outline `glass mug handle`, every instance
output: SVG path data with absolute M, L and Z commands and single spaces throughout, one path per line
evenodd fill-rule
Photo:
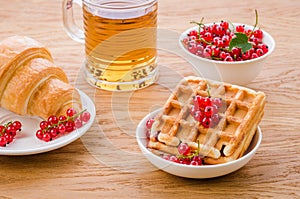
M 73 3 L 78 4 L 81 8 L 82 6 L 82 0 L 63 0 L 62 11 L 63 9 L 63 22 L 64 28 L 67 34 L 74 40 L 81 43 L 84 43 L 84 31 L 76 25 L 76 24 L 73 17 Z

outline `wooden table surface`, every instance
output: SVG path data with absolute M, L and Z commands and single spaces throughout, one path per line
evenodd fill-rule
M 183 57 L 161 47 L 159 51 L 159 80 L 153 86 L 135 92 L 115 93 L 99 90 L 88 85 L 82 77 L 81 69 L 84 61 L 84 46 L 70 39 L 64 32 L 62 22 L 62 2 L 58 0 L 0 0 L 0 40 L 13 35 L 24 35 L 29 36 L 45 44 L 51 51 L 56 64 L 66 71 L 72 84 L 86 92 L 95 103 L 97 114 L 94 124 L 83 137 L 64 147 L 47 153 L 25 156 L 0 156 L 0 198 L 149 198 L 300 198 L 300 121 L 300 80 L 299 64 L 300 22 L 300 1 L 294 0 L 239 1 L 229 0 L 200 1 L 196 0 L 159 0 L 159 29 L 177 34 L 192 26 L 189 22 L 204 17 L 206 22 L 220 21 L 222 19 L 249 24 L 255 24 L 254 9 L 258 9 L 260 26 L 272 35 L 276 42 L 276 49 L 268 59 L 260 75 L 246 87 L 265 92 L 267 96 L 265 114 L 260 124 L 263 134 L 263 141 L 255 156 L 246 166 L 235 172 L 219 178 L 197 180 L 176 177 L 155 168 L 144 158 L 139 149 L 134 135 L 137 124 L 147 113 L 161 106 L 181 77 L 196 74 L 191 66 Z M 79 23 L 82 17 L 78 6 L 75 17 Z

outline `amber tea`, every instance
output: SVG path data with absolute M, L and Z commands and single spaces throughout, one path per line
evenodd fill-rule
M 142 88 L 151 84 L 156 80 L 157 73 L 156 70 L 156 38 L 157 16 L 157 1 L 128 1 L 120 1 L 103 5 L 106 8 L 91 8 L 91 5 L 84 3 L 83 8 L 85 39 L 86 63 L 86 73 L 88 81 L 95 86 L 108 90 L 130 90 Z M 117 11 L 112 9 L 116 7 L 120 8 Z M 140 6 L 142 3 L 145 6 Z

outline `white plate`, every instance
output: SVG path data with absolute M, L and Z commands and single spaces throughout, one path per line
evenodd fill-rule
M 136 130 L 136 138 L 139 146 L 141 150 L 147 159 L 155 166 L 159 169 L 174 175 L 182 177 L 199 179 L 204 178 L 211 178 L 225 175 L 235 171 L 239 169 L 248 163 L 254 155 L 260 145 L 262 138 L 262 134 L 260 128 L 258 127 L 256 132 L 248 149 L 244 155 L 240 158 L 236 160 L 229 162 L 221 164 L 213 165 L 204 165 L 200 166 L 186 165 L 181 164 L 172 162 L 164 159 L 154 154 L 148 150 L 146 146 L 148 141 L 146 137 L 145 130 L 145 125 L 147 120 L 154 117 L 158 113 L 160 109 L 150 113 L 142 119 L 138 126 Z
M 90 120 L 81 127 L 66 135 L 60 137 L 49 142 L 45 142 L 36 138 L 35 133 L 39 128 L 39 124 L 42 120 L 37 117 L 28 117 L 18 115 L 4 109 L 0 107 L 0 124 L 6 123 L 6 122 L 14 120 L 19 120 L 22 124 L 22 131 L 18 132 L 13 142 L 9 144 L 5 147 L 0 147 L 0 155 L 28 155 L 41 153 L 46 152 L 57 149 L 66 145 L 76 140 L 82 136 L 91 126 L 95 118 L 96 113 L 94 104 L 90 98 L 86 94 L 79 90 L 78 90 L 81 97 L 83 108 L 89 112 L 91 116 Z

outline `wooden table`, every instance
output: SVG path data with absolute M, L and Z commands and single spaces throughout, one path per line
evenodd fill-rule
M 140 91 L 125 93 L 114 93 L 95 89 L 87 84 L 80 73 L 84 59 L 84 47 L 70 39 L 63 30 L 61 8 L 62 4 L 60 0 L 45 1 L 41 0 L 0 0 L 0 40 L 13 35 L 24 35 L 32 37 L 48 46 L 57 65 L 62 67 L 67 73 L 71 82 L 88 94 L 96 104 L 97 116 L 91 129 L 80 139 L 62 148 L 46 153 L 27 156 L 0 156 L 0 198 L 140 198 L 300 198 L 300 146 L 299 142 L 300 136 L 300 82 L 299 61 L 300 42 L 299 13 L 300 1 L 293 0 L 243 1 L 228 0 L 224 1 L 174 0 L 159 1 L 159 27 L 178 34 L 192 25 L 188 22 L 205 17 L 206 22 L 218 21 L 222 19 L 254 25 L 254 8 L 259 10 L 259 22 L 262 28 L 272 34 L 276 41 L 276 49 L 267 60 L 262 72 L 248 87 L 265 92 L 267 96 L 265 115 L 260 125 L 263 133 L 263 140 L 261 146 L 255 156 L 245 167 L 231 174 L 213 179 L 195 180 L 177 177 L 156 169 L 143 157 L 138 147 L 134 137 L 136 125 L 146 114 L 162 105 L 178 81 L 184 76 L 196 74 L 184 58 L 164 49 L 159 50 L 160 77 L 156 84 Z M 81 19 L 79 7 L 75 18 Z

